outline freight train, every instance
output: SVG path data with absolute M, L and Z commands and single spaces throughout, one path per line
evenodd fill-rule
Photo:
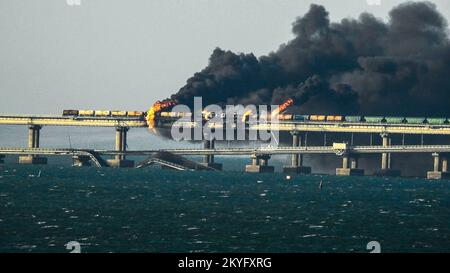
M 315 114 L 311 115 L 289 114 L 279 114 L 278 117 L 280 121 L 293 122 L 297 121 L 312 122 L 333 122 L 356 123 L 377 123 L 400 124 L 450 124 L 450 118 L 430 117 L 405 117 L 383 116 L 354 116 L 332 115 L 319 115 Z M 190 113 L 174 112 L 160 112 L 157 116 L 168 119 L 172 119 L 184 117 L 190 117 L 193 115 Z M 204 119 L 209 119 L 212 117 L 211 114 L 204 115 Z M 253 114 L 252 113 L 251 118 L 257 118 L 257 115 Z
M 332 115 L 321 115 L 315 114 L 311 115 L 289 114 L 279 114 L 278 116 L 280 121 L 289 122 L 303 121 L 304 122 L 333 122 L 337 123 L 341 122 L 346 123 L 376 123 L 399 124 L 433 124 L 437 125 L 450 123 L 450 118 L 430 117 L 404 117 L 382 116 L 354 116 Z M 63 116 L 80 117 L 103 117 L 126 118 L 145 118 L 147 112 L 139 111 L 118 111 L 96 110 L 63 110 Z M 163 111 L 156 114 L 158 118 L 169 120 L 173 120 L 185 117 L 192 117 L 192 113 L 186 112 L 171 112 Z M 212 113 L 203 112 L 203 119 L 208 120 L 214 117 Z M 248 118 L 256 119 L 259 117 L 255 114 L 251 114 Z M 224 114 L 222 114 L 222 118 L 225 118 Z
M 120 111 L 98 110 L 63 110 L 63 116 L 78 117 L 114 117 L 118 118 L 122 117 L 143 118 L 145 117 L 146 113 L 142 111 Z

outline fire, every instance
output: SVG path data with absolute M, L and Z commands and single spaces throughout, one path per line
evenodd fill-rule
M 282 111 L 286 110 L 286 109 L 294 104 L 294 100 L 291 98 L 288 99 L 276 109 L 272 112 L 272 118 L 273 118 L 279 115 Z
M 245 121 L 247 117 L 248 116 L 252 114 L 252 110 L 248 110 L 243 114 L 242 118 L 242 122 L 246 122 Z
M 154 103 L 152 107 L 148 110 L 146 118 L 147 122 L 149 128 L 154 128 L 155 126 L 155 115 L 159 112 L 167 108 L 175 105 L 176 104 L 175 101 L 170 100 L 167 100 L 163 101 L 158 101 L 155 103 Z

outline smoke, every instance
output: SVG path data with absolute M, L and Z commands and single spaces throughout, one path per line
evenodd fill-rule
M 384 22 L 367 13 L 362 14 L 356 19 L 347 18 L 335 23 L 330 22 L 327 11 L 323 6 L 312 5 L 306 14 L 296 19 L 292 25 L 293 39 L 266 56 L 257 57 L 252 54 L 236 53 L 216 48 L 210 57 L 208 66 L 188 79 L 186 85 L 171 97 L 180 103 L 192 105 L 194 96 L 202 96 L 204 104 L 278 104 L 292 97 L 295 101 L 294 111 L 299 113 L 338 114 L 441 116 L 450 114 L 448 103 L 450 99 L 450 46 L 446 19 L 437 11 L 435 4 L 428 2 L 409 2 L 399 5 L 390 11 L 388 21 Z

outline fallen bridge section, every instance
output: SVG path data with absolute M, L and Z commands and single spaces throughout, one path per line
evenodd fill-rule
M 147 159 L 138 164 L 137 168 L 141 168 L 156 164 L 158 164 L 165 168 L 177 170 L 203 170 L 216 171 L 217 169 L 207 166 L 201 164 L 194 161 L 189 160 L 181 156 L 165 151 L 160 151 L 151 156 Z

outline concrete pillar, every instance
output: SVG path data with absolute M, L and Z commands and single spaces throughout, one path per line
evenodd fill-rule
M 438 153 L 433 153 L 432 155 L 434 158 L 434 171 L 437 172 L 439 171 L 439 162 L 440 164 L 439 155 Z
M 30 125 L 28 129 L 28 148 L 30 149 L 39 148 L 40 144 L 40 132 L 41 126 L 37 125 Z M 22 164 L 47 164 L 47 158 L 36 156 L 38 155 L 28 155 L 24 156 L 19 156 L 19 163 Z
M 300 135 L 297 133 L 292 133 L 293 139 L 293 147 L 299 147 L 300 145 Z M 295 167 L 300 166 L 299 154 L 292 154 L 292 166 Z
M 124 153 L 126 152 L 127 140 L 127 133 L 129 129 L 126 127 L 116 127 L 115 136 L 115 151 Z M 113 160 L 107 160 L 107 162 L 108 166 L 113 167 L 134 167 L 134 161 L 130 160 L 126 160 L 126 155 L 124 154 L 116 154 Z
M 353 169 L 357 169 L 358 167 L 358 158 L 359 157 L 355 156 L 351 158 L 351 167 L 349 168 Z
M 34 148 L 39 148 L 40 146 L 40 131 L 41 127 L 34 129 Z
M 253 166 L 259 165 L 259 157 L 255 155 L 253 155 L 251 156 L 252 164 L 253 165 L 255 165 Z
M 268 160 L 270 159 L 270 155 L 257 155 L 253 154 L 251 158 L 252 158 L 252 164 L 250 165 L 246 165 L 246 169 L 245 167 L 246 172 L 253 173 L 273 173 L 274 171 L 274 167 L 268 165 Z
M 122 127 L 117 127 L 116 130 L 115 147 L 115 151 L 123 152 L 123 136 Z M 123 155 L 121 155 L 117 154 L 116 156 L 115 154 L 115 160 L 118 161 L 123 159 Z
M 205 166 L 213 168 L 217 170 L 222 170 L 222 164 L 214 162 L 214 155 L 210 154 L 212 155 L 204 155 L 203 157 L 203 161 L 201 164 Z M 215 139 L 210 139 L 212 140 L 205 139 L 204 142 L 204 146 L 203 144 L 204 149 L 215 149 Z
M 0 155 L 0 164 L 4 164 L 4 161 L 5 155 Z
M 448 161 L 447 156 L 443 156 L 441 160 L 442 162 L 442 172 L 447 172 L 448 170 Z
M 206 150 L 210 149 L 210 141 L 208 140 L 204 140 L 203 144 L 203 148 Z M 204 155 L 203 159 L 203 163 L 206 164 L 210 163 L 210 156 L 208 155 Z
M 303 174 L 307 174 L 311 173 L 311 169 L 312 168 L 303 166 L 303 154 L 293 153 L 291 156 L 291 166 L 284 166 L 283 168 L 283 172 L 286 173 Z M 292 147 L 294 148 L 301 147 L 302 145 L 302 138 L 299 131 L 292 131 L 291 133 L 293 140 L 292 144 L 293 143 Z
M 344 156 L 343 154 L 342 168 L 344 169 L 348 169 L 349 167 L 349 157 L 346 153 Z
M 35 131 L 34 126 L 30 126 L 28 130 L 28 148 L 35 148 Z
M 383 170 L 388 169 L 388 162 L 389 158 L 388 157 L 388 153 L 382 153 L 382 160 L 381 169 Z M 389 138 L 387 134 L 382 134 L 382 146 L 384 147 L 388 147 L 389 145 Z
M 393 170 L 392 167 L 391 153 L 382 153 L 381 158 L 381 169 L 374 172 L 374 175 L 379 176 L 400 176 L 400 171 L 398 170 Z M 382 145 L 383 147 L 387 147 L 391 145 L 391 138 L 388 133 L 381 133 L 380 135 L 382 138 Z
M 122 145 L 122 151 L 125 152 L 126 152 L 127 148 L 127 132 L 129 129 L 125 127 L 123 127 L 122 134 L 122 142 L 121 147 Z M 126 154 L 122 155 L 122 160 L 126 160 L 126 155 L 124 155 Z
M 213 150 L 215 149 L 215 139 L 212 139 L 210 142 L 210 149 L 214 149 Z M 212 154 L 211 156 L 210 154 L 209 163 L 214 163 L 214 155 Z

